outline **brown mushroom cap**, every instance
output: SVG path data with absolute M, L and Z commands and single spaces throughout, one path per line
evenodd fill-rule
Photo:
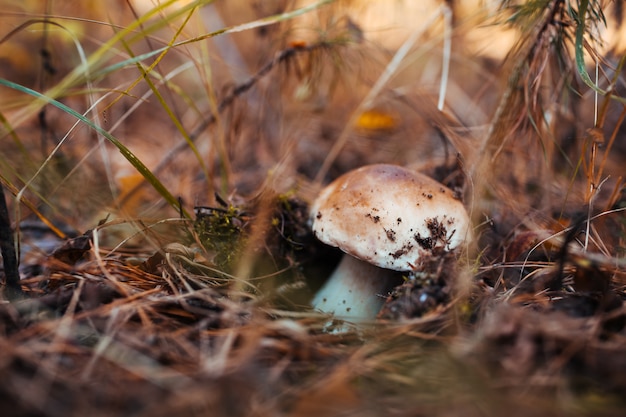
M 312 230 L 318 239 L 329 245 L 338 247 L 348 254 L 382 268 L 403 271 L 414 270 L 422 258 L 441 250 L 451 250 L 462 244 L 469 234 L 470 221 L 467 211 L 451 190 L 425 175 L 395 165 L 377 164 L 362 167 L 342 175 L 323 190 L 311 208 Z

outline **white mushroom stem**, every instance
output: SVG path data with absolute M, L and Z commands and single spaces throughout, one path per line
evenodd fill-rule
M 392 281 L 390 279 L 394 272 L 380 268 L 346 254 L 328 280 L 317 293 L 312 302 L 312 306 L 319 311 L 332 314 L 340 319 L 352 322 L 358 322 L 373 321 L 384 303 L 386 292 L 389 288 Z

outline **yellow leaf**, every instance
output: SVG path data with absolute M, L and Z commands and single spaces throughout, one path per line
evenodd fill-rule
M 362 113 L 358 118 L 355 125 L 359 128 L 367 130 L 391 130 L 397 127 L 397 121 L 396 117 L 389 113 L 378 110 L 369 110 Z

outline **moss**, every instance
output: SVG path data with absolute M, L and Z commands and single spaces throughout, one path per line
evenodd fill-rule
M 194 223 L 194 229 L 201 243 L 206 250 L 214 254 L 213 261 L 217 267 L 225 271 L 230 271 L 241 253 L 241 249 L 245 246 L 245 235 L 244 230 L 248 221 L 248 217 L 244 211 L 237 207 L 231 205 L 226 208 L 217 208 L 201 207 L 196 209 L 196 219 Z

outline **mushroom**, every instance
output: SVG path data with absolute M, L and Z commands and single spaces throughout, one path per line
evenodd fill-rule
M 374 320 L 384 301 L 384 297 L 395 271 L 415 271 L 423 260 L 441 251 L 450 251 L 462 245 L 470 233 L 470 220 L 467 211 L 451 190 L 425 175 L 395 165 L 377 164 L 362 167 L 344 174 L 324 188 L 311 207 L 310 218 L 313 234 L 323 243 L 340 248 L 345 254 L 337 267 L 312 300 L 312 306 L 316 309 L 351 322 Z

